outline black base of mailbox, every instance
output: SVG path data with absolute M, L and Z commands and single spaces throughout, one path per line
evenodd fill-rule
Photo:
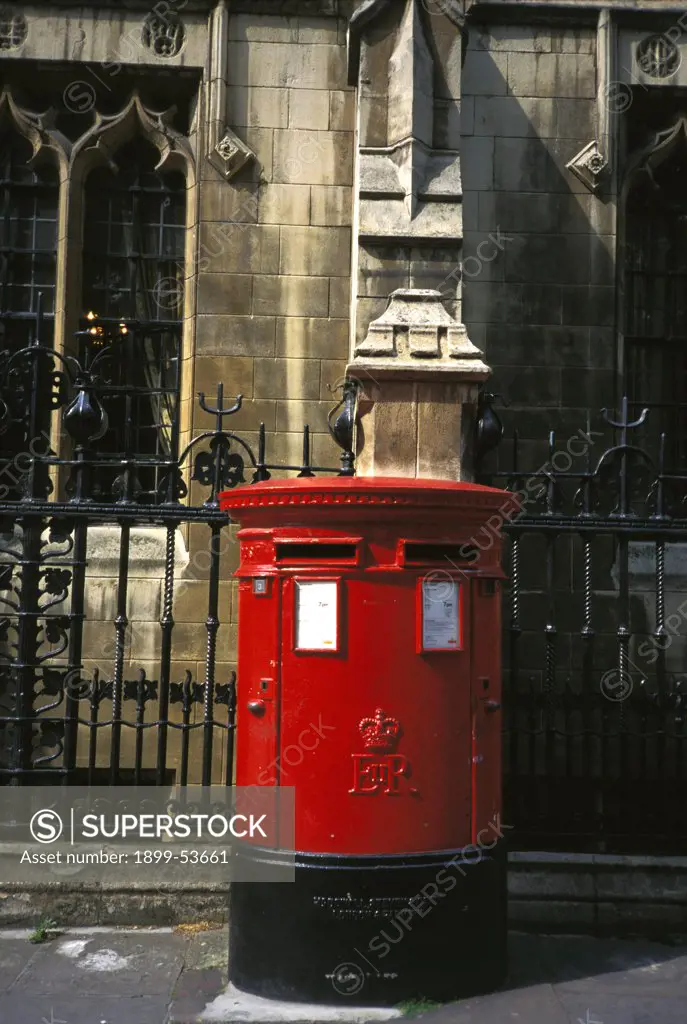
M 506 972 L 507 909 L 505 844 L 501 841 L 491 850 L 468 849 L 432 854 L 375 857 L 296 854 L 295 883 L 233 883 L 230 893 L 229 977 L 235 986 L 249 993 L 286 1000 L 353 1005 L 393 1005 L 413 998 L 444 1002 L 493 990 L 503 982 Z M 254 852 L 276 865 L 280 859 L 271 852 Z

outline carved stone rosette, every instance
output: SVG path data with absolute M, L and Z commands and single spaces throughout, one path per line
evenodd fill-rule
M 609 162 L 601 150 L 599 144 L 596 140 L 592 140 L 570 161 L 565 166 L 591 191 L 595 193 L 599 191 L 609 173 Z

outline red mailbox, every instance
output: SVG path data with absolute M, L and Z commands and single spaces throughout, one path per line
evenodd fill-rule
M 240 522 L 237 785 L 295 786 L 296 881 L 293 885 L 236 884 L 231 891 L 230 978 L 240 988 L 263 995 L 294 999 L 392 1004 L 411 997 L 450 999 L 499 985 L 505 970 L 506 905 L 504 824 L 501 819 L 500 526 L 516 509 L 511 494 L 473 484 L 390 478 L 308 478 L 243 486 L 222 495 L 222 507 Z M 278 861 L 278 850 L 261 853 Z

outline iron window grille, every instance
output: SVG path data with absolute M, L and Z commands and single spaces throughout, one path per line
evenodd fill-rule
M 0 323 L 6 339 L 17 348 L 28 343 L 35 320 L 38 292 L 44 296 L 44 331 L 51 330 L 54 305 L 57 235 L 58 177 L 56 169 L 45 165 L 35 170 L 28 166 L 33 152 L 29 142 L 11 131 L 4 139 L 0 154 L 0 200 L 2 212 L 0 223 Z
M 11 130 L 3 136 L 0 159 L 0 360 L 7 360 L 29 344 L 33 337 L 40 292 L 43 297 L 43 333 L 47 343 L 51 344 L 54 328 L 58 201 L 59 186 L 56 168 L 46 165 L 33 169 L 29 165 L 33 150 L 28 141 Z M 29 388 L 29 376 L 35 371 L 28 362 L 19 359 L 13 363 L 10 373 L 13 386 L 8 388 L 0 413 L 0 470 L 2 494 L 17 498 L 21 471 L 18 463 L 27 446 L 27 407 L 24 398 Z M 49 414 L 45 407 L 39 411 L 40 423 L 33 423 L 48 436 Z
M 153 170 L 159 156 L 151 145 L 139 140 L 117 153 L 119 172 L 101 168 L 91 174 L 86 184 L 83 265 L 83 297 L 84 317 L 81 323 L 79 361 L 88 369 L 98 373 L 101 383 L 100 396 L 107 415 L 108 429 L 96 443 L 97 452 L 118 459 L 134 457 L 138 467 L 137 487 L 142 497 L 155 498 L 162 466 L 178 455 L 181 336 L 183 311 L 186 186 L 182 173 L 163 174 Z M 100 485 L 106 495 L 117 472 L 102 472 Z
M 687 455 L 687 203 L 684 196 L 684 183 L 687 170 L 687 151 L 683 151 L 649 175 L 643 175 L 629 194 L 626 210 L 624 276 L 624 374 L 633 416 L 645 406 L 652 411 L 652 431 L 655 437 L 664 431 L 669 439 L 665 454 L 668 465 L 674 468 L 684 466 Z

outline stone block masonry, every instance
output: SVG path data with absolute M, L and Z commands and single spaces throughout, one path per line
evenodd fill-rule
M 219 181 L 212 168 L 206 168 L 200 188 L 201 263 L 199 267 L 194 390 L 212 389 L 212 381 L 223 379 L 227 394 L 243 393 L 247 403 L 233 424 L 254 438 L 261 422 L 266 424 L 268 453 L 301 461 L 299 430 L 307 422 L 311 425 L 314 457 L 336 467 L 339 453 L 328 434 L 326 416 L 338 396 L 328 389 L 341 378 L 349 346 L 354 110 L 354 93 L 346 78 L 346 19 L 335 14 L 266 13 L 244 7 L 242 13 L 230 13 L 227 32 L 228 112 L 230 127 L 256 151 L 257 161 L 227 182 Z M 192 425 L 195 432 L 206 426 L 204 413 L 196 408 Z
M 463 315 L 468 330 L 485 343 L 485 357 L 495 372 L 489 390 L 507 394 L 511 403 L 506 420 L 517 418 L 521 436 L 539 438 L 544 421 L 547 430 L 577 419 L 583 424 L 587 408 L 614 404 L 612 366 L 615 295 L 616 202 L 612 190 L 596 196 L 565 165 L 597 135 L 597 32 L 594 26 L 499 24 L 480 25 L 477 18 L 470 34 L 463 74 L 463 104 L 469 99 L 475 105 L 472 129 L 465 127 L 462 163 L 465 216 L 464 264 L 472 268 L 463 281 Z M 491 261 L 479 260 L 487 238 L 498 231 L 505 242 Z M 532 395 L 537 393 L 537 410 L 531 411 Z

